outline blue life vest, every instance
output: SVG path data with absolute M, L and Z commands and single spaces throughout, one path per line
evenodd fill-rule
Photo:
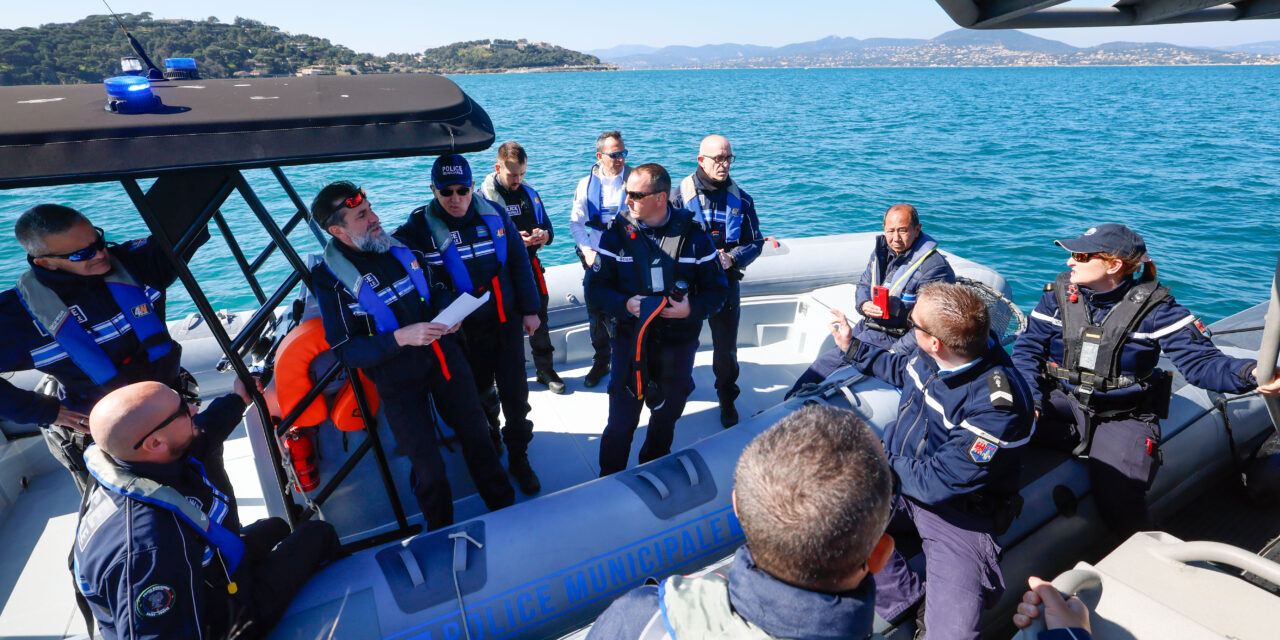
M 586 205 L 588 217 L 587 225 L 597 229 L 604 229 L 611 222 L 605 222 L 603 216 L 606 208 L 612 208 L 614 215 L 626 209 L 626 197 L 624 188 L 622 199 L 616 207 L 607 207 L 603 204 L 602 183 L 596 174 L 599 165 L 594 165 L 590 171 L 586 188 Z M 630 172 L 630 166 L 623 166 L 622 179 L 624 186 Z
M 724 210 L 712 208 L 709 217 L 705 212 L 702 193 L 695 181 L 695 174 L 691 174 L 681 182 L 680 189 L 685 208 L 693 212 L 696 220 L 705 228 L 710 229 L 712 224 L 719 224 L 724 230 L 724 241 L 726 245 L 734 245 L 740 241 L 743 220 L 741 191 L 731 179 L 726 189 L 726 205 Z M 709 199 L 705 206 L 710 207 Z
M 526 193 L 532 204 L 536 224 L 540 226 L 545 226 L 547 218 L 544 207 L 537 192 L 527 184 L 522 183 L 522 187 Z
M 39 280 L 34 271 L 28 270 L 19 277 L 16 289 L 19 299 L 30 314 L 67 354 L 70 359 L 97 385 L 104 385 L 118 374 L 117 366 L 79 322 L 58 294 Z M 146 291 L 114 257 L 109 255 L 112 269 L 104 278 L 108 290 L 142 346 L 146 349 L 150 361 L 155 362 L 169 353 L 172 343 L 164 322 L 156 312 Z
M 363 310 L 373 317 L 377 329 L 380 334 L 394 331 L 400 328 L 399 323 L 386 301 L 382 299 L 361 273 L 337 247 L 337 241 L 331 238 L 325 248 L 325 264 L 330 273 L 354 295 Z M 389 251 L 401 264 L 409 275 L 410 280 L 424 303 L 430 303 L 430 289 L 423 271 L 412 251 L 392 237 L 392 245 Z M 392 286 L 383 289 L 391 295 L 402 295 L 406 293 Z
M 473 294 L 476 290 L 461 254 L 457 247 L 452 233 L 443 220 L 431 214 L 429 206 L 423 215 L 434 241 L 435 247 L 453 283 L 456 293 Z M 489 234 L 489 240 L 500 267 L 505 266 L 507 259 L 507 246 L 505 220 L 497 205 L 482 197 L 473 197 L 472 204 L 479 214 Z M 471 247 L 474 253 L 487 253 L 485 242 L 478 242 Z
M 214 498 L 207 514 L 195 506 L 180 491 L 150 479 L 138 476 L 117 465 L 95 443 L 85 450 L 84 458 L 89 471 L 102 488 L 111 492 L 170 512 L 199 532 L 206 540 L 222 554 L 228 575 L 233 574 L 244 558 L 245 545 L 238 535 L 222 525 L 229 511 L 227 496 L 209 481 L 203 465 L 193 458 L 188 458 L 186 462 L 193 465 L 200 474 L 205 485 L 211 489 Z M 201 565 L 207 565 L 212 559 L 213 549 L 207 547 Z

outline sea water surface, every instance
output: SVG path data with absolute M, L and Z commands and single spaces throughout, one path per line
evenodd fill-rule
M 558 236 L 542 253 L 548 266 L 576 261 L 567 227 L 573 188 L 594 161 L 594 139 L 603 130 L 620 129 L 630 150 L 629 163 L 661 162 L 677 181 L 693 170 L 699 139 L 711 132 L 728 136 L 738 157 L 731 174 L 755 199 L 764 233 L 780 238 L 879 230 L 884 209 L 897 202 L 915 204 L 925 228 L 944 248 L 997 269 L 1012 283 L 1016 303 L 1029 311 L 1043 285 L 1065 267 L 1066 252 L 1052 244 L 1102 222 L 1124 222 L 1143 234 L 1162 278 L 1179 301 L 1207 320 L 1216 320 L 1264 299 L 1280 246 L 1280 67 L 1184 67 L 1180 68 L 1013 68 L 716 70 L 461 76 L 453 79 L 490 113 L 499 141 L 516 140 L 530 153 L 527 181 L 540 191 Z M 78 207 L 117 241 L 145 235 L 146 229 L 118 183 L 0 191 L 0 275 L 0 285 L 9 286 L 27 264 L 9 229 L 23 209 L 42 201 Z M 430 158 L 351 162 L 284 169 L 306 202 L 328 181 L 346 179 L 362 184 L 388 231 L 402 223 L 413 208 L 428 201 Z M 255 307 L 254 298 L 217 233 L 191 263 L 216 309 Z M 269 240 L 243 202 L 234 196 L 223 209 L 238 240 L 251 257 Z M 249 171 L 250 182 L 281 224 L 294 210 L 268 171 Z M 493 167 L 495 149 L 469 154 L 477 182 Z M 269 292 L 289 267 L 278 256 L 262 271 Z M 169 318 L 194 310 L 185 293 L 173 287 Z M 304 253 L 320 247 L 304 228 L 291 236 Z

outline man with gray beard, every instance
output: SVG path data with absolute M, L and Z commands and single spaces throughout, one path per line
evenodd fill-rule
M 457 329 L 428 321 L 452 301 L 446 288 L 432 282 L 423 256 L 384 232 L 363 190 L 346 181 L 331 184 L 322 189 L 310 205 L 313 219 L 332 236 L 325 249 L 325 260 L 312 269 L 312 286 L 318 300 L 327 339 L 338 359 L 350 367 L 362 369 L 376 387 L 395 440 L 412 464 L 411 486 L 424 515 L 428 531 L 453 524 L 453 498 L 431 419 L 431 396 L 448 399 L 435 404 L 435 409 L 456 434 L 473 481 L 488 508 L 496 509 L 513 504 L 515 494 L 489 438 L 487 424 L 468 362 L 453 334 Z

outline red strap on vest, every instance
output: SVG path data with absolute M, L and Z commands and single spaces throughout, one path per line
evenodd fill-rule
M 644 395 L 645 386 L 640 365 L 643 356 L 642 345 L 646 331 L 652 321 L 660 316 L 661 311 L 667 307 L 669 300 L 664 297 L 659 305 L 649 317 L 645 318 L 641 326 L 637 332 L 634 350 L 635 373 L 637 380 L 637 388 L 636 395 L 637 399 L 643 399 Z
M 443 374 L 446 380 L 450 380 L 451 377 L 445 356 L 438 340 L 437 340 L 431 344 L 436 355 Z
M 539 290 L 542 295 L 548 295 L 548 290 L 541 263 L 538 257 L 535 256 L 531 258 L 531 265 L 536 280 L 538 284 Z
M 495 275 L 491 282 L 492 289 L 494 293 L 497 307 L 498 316 L 501 323 L 505 323 L 507 321 L 504 309 L 504 302 L 499 280 L 499 276 Z

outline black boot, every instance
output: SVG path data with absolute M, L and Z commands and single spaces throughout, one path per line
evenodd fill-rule
M 728 428 L 737 424 L 739 420 L 739 415 L 733 401 L 724 402 L 720 401 L 720 420 L 723 427 Z
M 584 378 L 584 386 L 588 388 L 592 388 L 598 385 L 610 372 L 610 367 L 608 363 L 600 362 L 595 362 Z
M 536 381 L 541 384 L 545 385 L 554 394 L 563 394 L 565 390 L 565 385 L 563 381 L 552 368 L 538 370 L 536 373 Z
M 522 453 L 518 454 L 513 452 L 509 458 L 508 468 L 510 475 L 514 478 L 519 489 L 526 495 L 533 495 L 539 493 L 541 489 L 541 484 L 536 474 L 531 467 L 526 454 Z

